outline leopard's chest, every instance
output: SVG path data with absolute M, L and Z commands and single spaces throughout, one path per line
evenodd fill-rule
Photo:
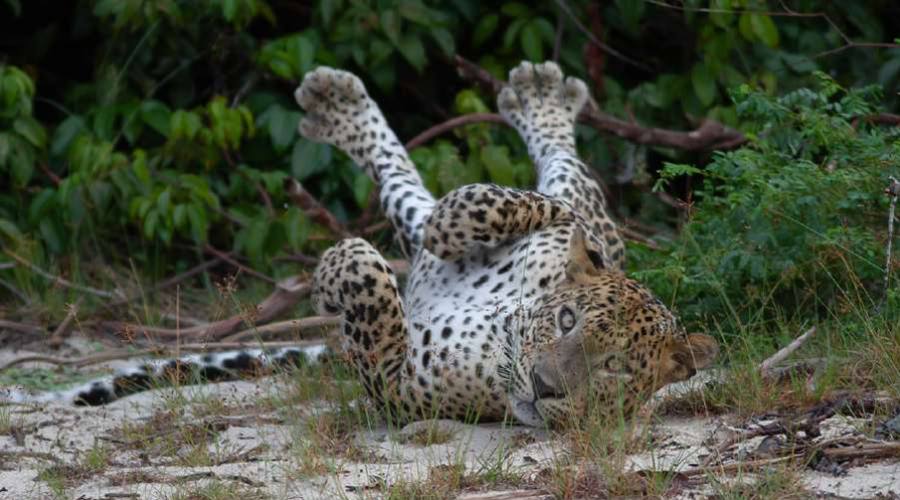
M 416 371 L 409 390 L 418 392 L 427 399 L 439 394 L 448 400 L 438 405 L 449 416 L 464 404 L 475 400 L 484 401 L 487 406 L 481 411 L 503 413 L 506 408 L 505 392 L 495 372 L 502 358 L 502 348 L 507 316 L 518 307 L 528 307 L 547 293 L 551 293 L 565 278 L 568 239 L 555 237 L 551 232 L 538 232 L 519 240 L 496 248 L 473 253 L 457 261 L 444 261 L 424 251 L 415 257 L 404 297 L 409 335 L 409 359 Z

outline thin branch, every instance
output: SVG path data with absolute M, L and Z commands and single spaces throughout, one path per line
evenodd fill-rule
M 241 331 L 223 338 L 223 342 L 236 342 L 251 338 L 261 338 L 266 335 L 273 334 L 291 332 L 302 332 L 319 328 L 336 327 L 340 325 L 341 318 L 337 316 L 314 316 L 304 318 L 282 321 L 259 326 Z
M 35 273 L 55 284 L 58 284 L 71 289 L 91 294 L 102 298 L 109 299 L 117 298 L 121 294 L 116 294 L 103 290 L 87 286 L 75 284 L 59 276 L 55 276 L 40 268 L 8 249 L 3 248 L 3 252 L 11 258 L 30 269 Z
M 824 19 L 830 26 L 844 41 L 845 45 L 816 54 L 813 58 L 820 58 L 854 48 L 899 48 L 900 44 L 877 42 L 857 42 L 853 40 L 824 12 L 803 13 L 791 10 L 785 3 L 780 2 L 785 11 L 745 10 L 738 10 L 711 8 L 688 7 L 683 5 L 674 5 L 658 0 L 644 0 L 645 2 L 662 7 L 685 12 L 698 12 L 711 13 L 734 14 L 738 15 L 746 13 L 773 17 L 818 18 Z
M 894 227 L 895 213 L 898 197 L 900 197 L 900 182 L 894 176 L 889 176 L 890 184 L 885 190 L 885 194 L 889 195 L 891 198 L 888 221 L 888 231 L 886 249 L 886 261 L 884 273 L 883 288 L 883 293 L 879 308 L 880 309 L 887 300 L 890 278 L 892 267 L 892 245 L 894 234 Z
M 299 277 L 295 276 L 278 282 L 274 292 L 248 312 L 235 315 L 227 319 L 205 325 L 181 329 L 172 329 L 148 327 L 140 325 L 118 322 L 104 322 L 100 325 L 121 333 L 127 338 L 134 338 L 135 333 L 141 333 L 151 338 L 155 336 L 172 339 L 185 338 L 204 338 L 208 340 L 217 340 L 233 333 L 243 328 L 250 328 L 254 325 L 265 324 L 294 307 L 301 299 L 309 295 L 311 288 L 308 282 Z
M 217 249 L 206 243 L 203 248 L 205 252 L 209 253 L 218 258 L 237 268 L 244 273 L 255 277 L 272 284 L 278 283 L 275 279 L 267 275 L 242 264 L 227 253 Z
M 799 348 L 810 338 L 816 333 L 817 328 L 813 326 L 786 346 L 781 349 L 761 363 L 758 368 L 761 375 L 765 378 L 771 377 L 774 367 L 788 357 Z
M 620 119 L 586 106 L 579 115 L 578 120 L 596 129 L 619 137 L 630 142 L 638 144 L 672 147 L 689 151 L 702 151 L 716 149 L 733 149 L 747 142 L 747 138 L 740 132 L 713 120 L 704 120 L 697 129 L 688 132 L 646 127 Z M 498 93 L 506 84 L 476 64 L 458 55 L 455 58 L 455 63 L 462 77 L 478 83 L 494 94 Z
M 0 366 L 0 372 L 24 363 L 46 363 L 61 366 L 68 366 L 79 368 L 115 360 L 128 359 L 145 356 L 154 356 L 161 357 L 177 355 L 181 352 L 210 352 L 246 349 L 250 348 L 271 349 L 287 347 L 307 347 L 324 345 L 321 340 L 315 341 L 309 340 L 307 341 L 260 342 L 225 342 L 191 343 L 168 347 L 159 346 L 142 349 L 118 349 L 78 358 L 61 358 L 43 355 L 30 355 L 14 359 L 4 365 Z
M 565 0 L 556 0 L 557 5 L 569 18 L 572 22 L 588 39 L 592 43 L 614 57 L 624 62 L 649 73 L 655 72 L 652 68 L 625 55 L 600 40 L 589 30 L 583 25 Z
M 351 237 L 353 236 L 339 220 L 326 208 L 308 192 L 304 189 L 300 182 L 292 178 L 286 178 L 284 182 L 284 189 L 293 202 L 305 212 L 316 222 L 326 227 L 333 233 L 343 238 Z
M 46 329 L 37 326 L 6 320 L 0 319 L 0 329 L 5 329 L 17 331 L 23 333 L 30 334 L 43 335 L 47 333 Z
M 557 22 L 555 32 L 554 43 L 552 55 L 552 60 L 558 63 L 565 27 L 563 16 L 561 12 L 557 16 Z
M 422 132 L 406 143 L 405 147 L 408 151 L 414 149 L 428 142 L 435 137 L 461 126 L 477 123 L 482 123 L 486 122 L 506 124 L 505 120 L 498 114 L 493 113 L 473 113 L 455 117 L 444 122 L 433 126 Z
M 83 300 L 83 297 L 78 297 L 73 303 L 69 305 L 67 314 L 62 323 L 56 328 L 47 342 L 48 346 L 55 349 L 61 345 L 68 334 L 78 314 L 79 307 Z

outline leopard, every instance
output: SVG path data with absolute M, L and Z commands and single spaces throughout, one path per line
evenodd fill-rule
M 304 113 L 297 130 L 307 140 L 330 145 L 342 151 L 373 180 L 382 211 L 392 227 L 399 251 L 411 262 L 403 288 L 385 257 L 369 242 L 359 237 L 343 239 L 322 254 L 312 275 L 313 303 L 319 314 L 339 316 L 340 355 L 356 374 L 368 397 L 384 412 L 404 419 L 433 418 L 486 421 L 511 420 L 527 426 L 560 426 L 576 422 L 594 407 L 608 414 L 632 415 L 645 399 L 667 384 L 687 380 L 716 360 L 719 344 L 708 334 L 686 332 L 672 312 L 645 286 L 625 275 L 625 244 L 609 212 L 602 186 L 576 151 L 576 118 L 590 97 L 584 81 L 564 74 L 555 62 L 523 62 L 512 69 L 496 100 L 501 116 L 522 138 L 537 175 L 533 190 L 482 183 L 463 185 L 437 198 L 427 189 L 410 156 L 358 76 L 343 70 L 322 66 L 307 73 L 293 95 Z M 64 400 L 82 404 L 103 404 L 152 385 L 171 373 L 201 373 L 210 379 L 226 379 L 267 366 L 321 361 L 327 350 L 307 347 L 196 355 L 165 361 L 150 361 L 62 393 L 7 397 L 15 402 Z

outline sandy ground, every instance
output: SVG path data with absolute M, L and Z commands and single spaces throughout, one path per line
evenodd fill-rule
M 90 449 L 106 449 L 105 465 L 95 472 L 82 474 L 66 483 L 64 498 L 83 499 L 124 498 L 167 499 L 211 481 L 231 485 L 236 492 L 263 492 L 274 498 L 308 499 L 333 498 L 381 498 L 383 485 L 406 480 L 425 480 L 435 467 L 464 463 L 467 472 L 477 473 L 498 467 L 527 479 L 551 468 L 568 452 L 560 437 L 544 430 L 497 424 L 467 425 L 451 421 L 426 421 L 413 423 L 400 430 L 377 427 L 355 433 L 355 446 L 365 451 L 366 461 L 324 456 L 320 465 L 306 469 L 297 451 L 303 419 L 323 406 L 314 403 L 296 410 L 296 419 L 258 412 L 258 400 L 281 389 L 271 378 L 248 382 L 233 382 L 141 393 L 99 408 L 79 408 L 51 405 L 43 407 L 11 406 L 4 408 L 15 431 L 0 436 L 0 500 L 54 498 L 52 486 L 38 478 L 38 473 L 52 466 L 84 464 Z M 683 470 L 698 465 L 710 450 L 704 445 L 728 429 L 728 417 L 678 419 L 671 418 L 656 422 L 644 431 L 653 439 L 649 450 L 628 457 L 626 465 L 630 470 L 655 469 Z M 214 420 L 217 426 L 206 448 L 211 466 L 185 467 L 190 446 L 159 456 L 122 434 L 123 425 L 144 423 L 175 407 L 184 413 L 172 425 Z M 807 470 L 801 479 L 808 490 L 816 494 L 855 498 L 893 498 L 900 495 L 900 461 L 889 461 L 852 467 L 842 476 Z M 461 498 L 485 500 L 549 497 L 542 491 L 505 490 L 502 485 L 468 491 Z M 823 422 L 821 439 L 858 434 L 864 423 L 841 415 Z M 192 402 L 214 400 L 230 409 L 227 416 L 192 416 Z M 441 429 L 449 441 L 425 446 L 410 441 L 410 437 L 428 430 Z M 708 488 L 701 485 L 678 494 L 685 498 L 706 496 Z M 760 447 L 763 437 L 742 444 L 749 449 Z M 23 353 L 0 352 L 0 362 Z M 742 474 L 742 480 L 752 480 L 753 474 Z M 189 402 L 173 406 L 175 400 Z

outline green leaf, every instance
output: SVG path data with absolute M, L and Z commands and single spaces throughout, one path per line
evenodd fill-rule
M 7 4 L 12 11 L 13 12 L 13 16 L 18 17 L 21 15 L 21 5 L 20 0 L 5 0 Z
M 352 189 L 357 206 L 361 209 L 365 209 L 367 205 L 369 196 L 374 187 L 374 183 L 368 176 L 363 173 L 359 173 L 354 177 Z
M 431 36 L 437 43 L 447 57 L 452 57 L 455 52 L 455 43 L 452 35 L 446 28 L 435 28 L 430 31 Z
M 57 228 L 52 219 L 48 218 L 41 219 L 39 226 L 39 231 L 43 241 L 47 246 L 48 250 L 52 253 L 58 254 L 62 252 L 63 248 L 63 241 L 59 234 Z
M 237 14 L 238 8 L 238 0 L 222 0 L 222 12 L 225 19 L 230 22 L 234 20 Z
M 82 133 L 87 132 L 84 119 L 77 115 L 71 115 L 60 124 L 55 130 L 50 149 L 52 155 L 56 156 L 60 156 L 64 155 L 75 138 Z
M 756 37 L 766 45 L 772 48 L 777 47 L 779 42 L 779 34 L 777 28 L 769 15 L 761 14 L 751 14 L 750 17 L 751 28 Z
M 23 137 L 36 148 L 42 148 L 46 145 L 47 139 L 46 133 L 42 126 L 33 118 L 29 116 L 17 118 L 13 124 L 13 128 L 17 133 Z
M 11 221 L 4 219 L 0 218 L 0 233 L 11 239 L 16 240 L 22 239 L 23 235 L 16 225 Z
M 309 219 L 303 212 L 296 207 L 292 207 L 287 210 L 283 219 L 283 224 L 288 245 L 294 250 L 299 250 L 309 237 L 311 226 Z
M 525 5 L 521 3 L 517 2 L 506 2 L 501 8 L 501 12 L 506 16 L 522 18 L 525 17 L 530 17 L 531 13 L 531 9 Z
M 499 185 L 510 186 L 516 185 L 515 173 L 512 167 L 507 148 L 503 146 L 489 145 L 482 148 L 480 154 L 480 158 L 487 170 L 491 181 Z
M 418 0 L 407 0 L 402 2 L 401 2 L 398 9 L 401 16 L 415 23 L 425 26 L 431 26 L 433 23 L 431 10 Z
M 527 58 L 533 62 L 542 62 L 544 59 L 543 46 L 539 29 L 533 21 L 524 25 L 521 31 L 520 39 L 522 50 Z
M 15 185 L 20 186 L 24 186 L 28 184 L 33 174 L 35 160 L 31 148 L 23 143 L 13 143 L 13 147 L 11 152 L 9 164 L 10 168 L 10 172 Z
M 143 121 L 149 126 L 165 137 L 169 137 L 170 127 L 170 119 L 171 113 L 168 107 L 156 100 L 147 100 L 141 106 L 141 116 Z
M 475 27 L 472 37 L 472 42 L 475 47 L 477 47 L 484 43 L 496 30 L 499 22 L 499 16 L 493 13 L 482 17 Z
M 715 100 L 716 94 L 716 85 L 715 76 L 704 63 L 697 63 L 693 68 L 691 74 L 691 78 L 695 94 L 701 103 L 706 107 Z
M 281 152 L 286 150 L 293 142 L 297 136 L 297 126 L 300 120 L 301 116 L 299 112 L 288 110 L 277 104 L 273 104 L 265 113 L 259 117 L 259 125 L 265 124 L 273 145 L 277 151 Z
M 401 20 L 394 10 L 389 9 L 382 12 L 380 16 L 380 21 L 382 29 L 387 37 L 393 44 L 398 45 L 400 40 L 401 32 Z
M 195 242 L 200 243 L 206 241 L 208 230 L 208 221 L 205 209 L 201 205 L 193 204 L 187 205 L 187 213 L 190 223 L 192 236 Z
M 304 138 L 300 138 L 295 144 L 292 153 L 291 165 L 292 169 L 292 174 L 297 180 L 302 181 L 315 174 L 322 172 L 328 167 L 332 160 L 332 148 L 325 144 L 316 143 Z
M 398 49 L 403 56 L 420 74 L 424 69 L 426 62 L 425 50 L 420 39 L 416 36 L 407 34 L 402 37 L 400 42 L 397 46 Z

